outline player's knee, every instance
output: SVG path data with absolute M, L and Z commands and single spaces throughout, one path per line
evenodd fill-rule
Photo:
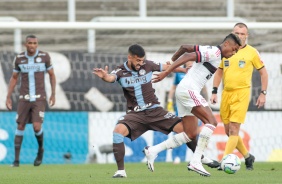
M 113 133 L 113 143 L 116 144 L 124 142 L 124 136 L 121 134 L 114 132 Z
M 120 123 L 116 125 L 113 132 L 116 133 L 122 134 L 123 136 L 127 136 L 129 133 L 128 127 L 124 124 Z
M 36 132 L 40 132 L 42 128 L 40 127 L 42 126 L 35 126 L 33 128 L 35 133 Z
M 189 138 L 191 141 L 192 139 L 192 141 L 197 139 L 198 133 L 199 132 L 194 131 L 196 132 L 188 132 L 190 133 L 186 132 L 186 134 Z
M 234 129 L 230 129 L 229 132 L 229 136 L 233 135 L 234 136 L 240 135 L 239 134 L 239 130 Z
M 25 124 L 23 123 L 18 123 L 17 128 L 19 130 L 25 130 Z

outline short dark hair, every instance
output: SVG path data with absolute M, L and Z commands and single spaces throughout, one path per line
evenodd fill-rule
M 235 34 L 231 33 L 228 35 L 227 35 L 223 41 L 223 42 L 227 40 L 232 40 L 237 44 L 240 46 L 242 46 L 240 38 Z
M 141 46 L 137 44 L 134 44 L 130 46 L 128 50 L 128 53 L 131 55 L 135 55 L 139 57 L 144 57 L 145 55 L 145 51 L 142 46 Z
M 31 34 L 32 35 L 27 35 L 26 37 L 26 41 L 28 38 L 38 38 L 36 36 Z
M 236 23 L 233 28 L 237 26 L 239 26 L 241 28 L 242 27 L 246 27 L 248 31 L 248 27 L 245 23 L 239 22 L 240 23 Z

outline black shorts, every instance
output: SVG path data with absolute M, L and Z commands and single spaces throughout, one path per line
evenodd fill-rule
M 125 124 L 127 127 L 129 131 L 129 135 L 127 137 L 131 139 L 133 141 L 147 131 L 150 130 L 161 132 L 165 134 L 168 134 L 173 131 L 174 126 L 178 123 L 181 122 L 181 119 L 173 114 L 165 110 L 161 107 L 157 107 L 159 108 L 150 109 L 138 112 L 136 112 L 132 111 L 121 117 L 118 121 L 118 123 Z
M 24 101 L 19 101 L 17 109 L 17 113 L 16 122 L 20 123 L 24 123 L 43 122 L 46 105 L 46 100 L 38 100 L 34 102 Z

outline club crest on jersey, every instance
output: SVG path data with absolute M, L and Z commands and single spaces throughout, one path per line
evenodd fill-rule
M 229 60 L 224 60 L 224 67 L 229 67 Z
M 143 69 L 142 69 L 139 71 L 139 75 L 145 75 L 146 73 L 147 72 Z
M 42 61 L 42 58 L 38 57 L 37 56 L 36 61 L 38 63 Z
M 239 67 L 242 68 L 245 66 L 246 62 L 242 60 L 240 60 L 239 63 Z

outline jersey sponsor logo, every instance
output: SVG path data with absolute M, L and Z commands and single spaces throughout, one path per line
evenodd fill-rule
M 146 73 L 147 72 L 143 69 L 142 69 L 139 71 L 139 75 L 145 75 Z
M 146 76 L 141 76 L 143 77 L 133 78 L 128 78 L 124 81 L 128 84 L 142 83 L 144 83 L 142 84 L 147 83 L 147 81 Z
M 20 94 L 19 99 L 23 99 L 24 97 L 25 100 L 29 100 L 30 99 L 30 95 L 28 93 L 27 95 L 23 95 L 25 96 L 21 95 Z M 32 95 L 31 98 L 39 98 L 42 96 L 40 95 Z
M 147 103 L 149 104 L 146 104 L 142 106 L 138 106 L 134 107 L 133 111 L 134 110 L 136 112 L 138 112 L 144 110 L 148 107 L 152 106 L 152 103 Z
M 229 67 L 229 60 L 224 60 L 224 67 Z
M 176 117 L 173 113 L 169 112 L 163 117 L 167 119 L 174 118 Z
M 20 68 L 24 71 L 26 72 L 31 71 L 40 71 L 40 66 L 38 65 L 20 65 Z
M 39 53 L 38 56 L 45 56 L 47 54 L 45 53 Z
M 207 75 L 206 78 L 208 81 L 212 76 L 214 74 L 211 73 Z
M 244 67 L 246 63 L 245 61 L 241 60 L 239 62 L 239 66 L 240 68 L 244 68 Z

